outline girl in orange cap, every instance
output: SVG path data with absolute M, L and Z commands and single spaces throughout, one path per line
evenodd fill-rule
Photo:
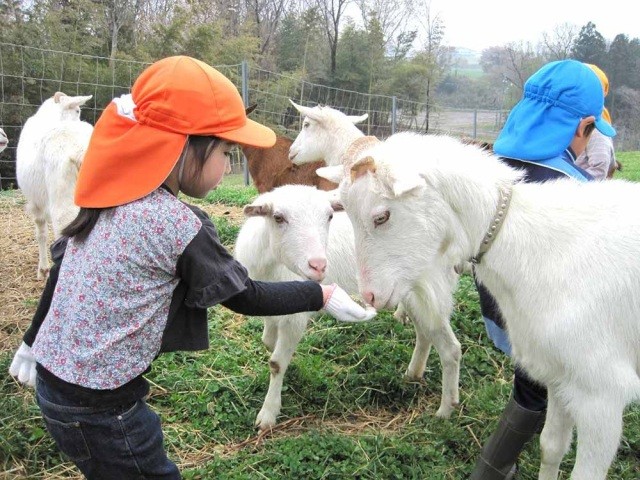
M 247 315 L 279 315 L 324 309 L 341 321 L 361 321 L 373 318 L 375 311 L 365 311 L 338 286 L 325 286 L 309 281 L 269 283 L 250 280 L 245 269 L 225 250 L 207 213 L 176 198 L 179 192 L 201 198 L 221 181 L 232 145 L 239 143 L 264 148 L 275 144 L 275 132 L 247 118 L 239 92 L 229 80 L 207 64 L 183 55 L 160 60 L 141 73 L 130 93 L 112 101 L 97 122 L 79 174 L 75 199 L 82 210 L 52 247 L 53 267 L 31 326 L 15 356 L 9 371 L 23 382 L 36 385 L 36 398 L 49 431 L 58 446 L 89 479 L 180 478 L 180 472 L 164 451 L 160 419 L 144 402 L 150 386 L 144 377 L 156 355 L 166 351 L 208 349 L 206 308 L 218 304 Z

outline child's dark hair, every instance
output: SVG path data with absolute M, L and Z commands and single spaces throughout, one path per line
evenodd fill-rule
M 91 208 L 81 207 L 79 212 L 75 219 L 61 231 L 62 235 L 68 237 L 74 237 L 76 241 L 83 242 L 93 229 L 103 211 L 111 209 L 115 207 L 101 208 Z M 208 136 L 190 135 L 183 151 L 178 161 L 178 163 L 186 160 L 186 156 L 191 149 L 195 161 L 195 176 L 199 177 L 210 154 L 220 141 L 217 137 Z
M 595 122 L 592 122 L 585 126 L 583 134 L 585 135 L 583 136 L 589 136 L 594 131 L 595 127 Z

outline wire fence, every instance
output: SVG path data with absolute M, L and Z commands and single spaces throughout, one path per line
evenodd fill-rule
M 452 109 L 390 96 L 370 94 L 310 83 L 301 78 L 280 74 L 242 64 L 214 66 L 234 83 L 242 94 L 246 105 L 258 104 L 251 117 L 270 126 L 280 134 L 294 138 L 299 130 L 301 118 L 288 99 L 305 106 L 328 105 L 351 115 L 368 114 L 368 119 L 358 126 L 368 135 L 384 138 L 398 131 L 412 131 L 441 133 L 493 142 L 506 118 L 508 111 Z M 16 147 L 22 126 L 44 101 L 58 91 L 71 95 L 92 95 L 92 99 L 83 106 L 82 119 L 94 125 L 103 110 L 114 97 L 130 92 L 130 88 L 139 74 L 150 63 L 56 51 L 0 42 L 0 125 L 9 137 L 9 146 L 0 155 L 0 189 L 17 188 L 16 169 Z M 248 182 L 245 161 L 238 151 L 232 166 L 235 173 L 244 172 Z

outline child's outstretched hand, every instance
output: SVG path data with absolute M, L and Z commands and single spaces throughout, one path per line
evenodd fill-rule
M 17 377 L 19 381 L 32 387 L 35 387 L 36 379 L 36 360 L 31 352 L 31 348 L 23 342 L 15 354 L 12 362 L 9 368 L 9 372 L 13 377 Z
M 371 320 L 377 313 L 373 307 L 364 308 L 357 303 L 340 287 L 335 284 L 322 286 L 325 299 L 324 310 L 340 321 L 347 322 L 361 322 Z

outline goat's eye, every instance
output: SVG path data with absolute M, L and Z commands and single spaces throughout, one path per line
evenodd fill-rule
M 334 218 L 332 217 L 334 216 L 332 212 L 331 214 L 329 214 L 328 220 L 329 222 Z
M 281 224 L 286 223 L 286 219 L 285 219 L 284 215 L 277 213 L 273 215 L 274 220 L 277 224 Z
M 309 127 L 310 123 L 308 121 L 304 121 L 303 124 L 303 128 L 305 128 Z
M 381 225 L 385 223 L 389 220 L 390 216 L 390 212 L 387 210 L 383 212 L 374 216 L 373 218 L 373 222 L 375 226 L 376 227 Z

